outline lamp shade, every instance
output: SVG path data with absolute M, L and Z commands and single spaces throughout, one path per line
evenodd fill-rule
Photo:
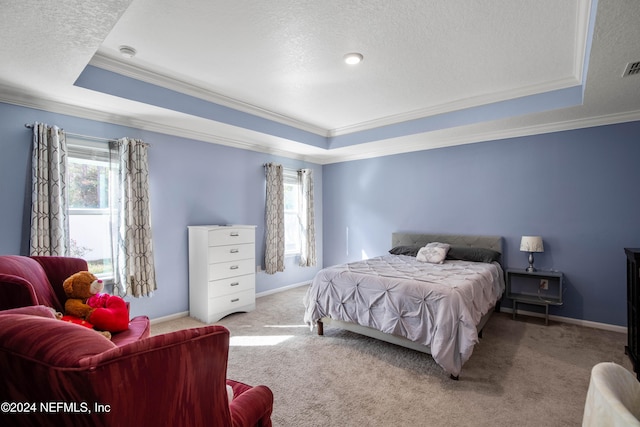
M 520 251 L 527 252 L 544 252 L 543 242 L 542 237 L 538 236 L 522 236 L 521 241 L 520 247 Z

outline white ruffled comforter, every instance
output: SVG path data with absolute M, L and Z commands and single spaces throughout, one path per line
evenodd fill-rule
M 415 257 L 396 255 L 386 255 L 362 261 L 325 268 L 317 273 L 304 299 L 305 309 L 304 320 L 312 329 L 318 320 L 325 317 L 354 323 L 376 329 L 385 333 L 401 336 L 430 347 L 433 358 L 443 369 L 455 376 L 459 375 L 462 366 L 469 358 L 478 339 L 476 327 L 484 314 L 491 310 L 504 291 L 503 271 L 498 263 L 486 263 L 446 260 L 443 265 L 418 262 Z

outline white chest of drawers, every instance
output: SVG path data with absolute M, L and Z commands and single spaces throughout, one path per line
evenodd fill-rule
M 247 312 L 255 309 L 255 225 L 234 225 L 228 226 L 210 225 L 208 226 L 189 226 L 189 305 L 190 315 L 206 323 L 213 323 L 229 314 L 237 312 Z

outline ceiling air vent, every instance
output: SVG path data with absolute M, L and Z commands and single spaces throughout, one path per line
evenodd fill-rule
M 640 75 L 640 61 L 629 63 L 628 63 L 623 74 L 623 77 L 634 75 Z

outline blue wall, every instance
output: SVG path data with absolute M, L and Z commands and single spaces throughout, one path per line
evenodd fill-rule
M 31 130 L 24 127 L 25 123 L 41 122 L 58 125 L 69 132 L 107 138 L 130 137 L 141 138 L 152 145 L 149 153 L 152 221 L 158 289 L 152 298 L 130 298 L 132 315 L 147 314 L 151 319 L 188 311 L 188 257 L 187 226 L 199 224 L 257 224 L 256 234 L 257 260 L 264 259 L 264 225 L 265 185 L 263 164 L 272 160 L 290 168 L 313 168 L 316 217 L 322 218 L 322 166 L 256 152 L 182 138 L 0 103 L 0 198 L 2 205 L 0 212 L 0 254 L 27 254 L 29 234 Z M 265 292 L 279 287 L 310 281 L 320 267 L 303 268 L 296 265 L 295 258 L 287 258 L 284 272 L 273 275 L 259 273 L 256 278 L 256 292 Z M 318 262 L 322 266 L 322 220 L 316 223 Z
M 565 305 L 551 308 L 549 313 L 572 318 L 626 326 L 626 276 L 624 247 L 640 247 L 640 139 L 640 122 L 629 123 L 459 146 L 324 166 L 324 263 L 330 265 L 385 253 L 390 247 L 391 233 L 397 231 L 435 232 L 498 235 L 504 236 L 506 267 L 525 268 L 528 256 L 518 250 L 521 235 L 542 235 L 546 252 L 536 255 L 535 265 L 540 269 L 563 270 L 566 280 Z
M 640 122 L 621 124 L 437 149 L 373 159 L 321 166 L 285 158 L 0 103 L 0 201 L 0 254 L 27 253 L 29 218 L 31 132 L 22 125 L 36 121 L 59 125 L 70 132 L 109 138 L 125 136 L 141 138 L 152 144 L 150 156 L 153 225 L 159 289 L 152 298 L 131 299 L 132 313 L 160 317 L 188 310 L 187 224 L 242 223 L 257 225 L 257 255 L 261 260 L 264 250 L 264 162 L 277 161 L 290 168 L 307 167 L 314 169 L 319 265 L 327 266 L 387 252 L 392 231 L 405 231 L 504 235 L 506 267 L 526 267 L 526 254 L 519 252 L 520 235 L 532 234 L 544 236 L 545 253 L 536 255 L 536 267 L 564 271 L 566 279 L 565 305 L 550 310 L 553 315 L 626 326 L 625 260 L 623 247 L 640 247 L 640 168 L 636 165 L 640 159 Z M 275 275 L 257 274 L 257 292 L 262 292 L 311 280 L 319 268 L 298 268 L 292 259 L 287 259 L 286 271 Z

